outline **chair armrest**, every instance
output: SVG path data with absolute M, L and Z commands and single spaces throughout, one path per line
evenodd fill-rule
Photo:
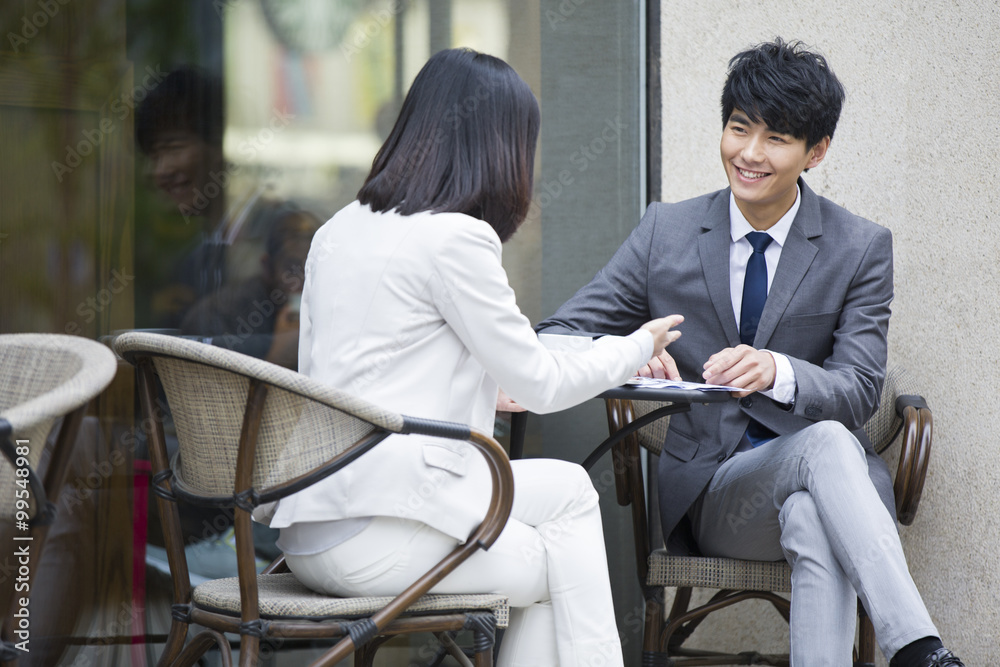
M 923 397 L 914 395 L 901 395 L 896 398 L 895 409 L 903 421 L 901 449 L 894 482 L 894 493 L 898 520 L 904 525 L 910 525 L 914 520 L 921 496 L 930 457 L 933 427 L 933 420 L 931 411 Z
M 365 621 L 363 630 L 342 640 L 324 656 L 324 664 L 335 664 L 376 635 L 417 600 L 480 548 L 487 549 L 493 544 L 507 522 L 512 504 L 514 490 L 512 473 L 506 453 L 498 442 L 490 437 L 456 424 L 404 417 L 406 423 L 402 433 L 419 433 L 464 440 L 472 444 L 486 460 L 490 468 L 493 485 L 491 502 L 483 521 L 464 544 L 458 546 L 440 562 L 419 578 L 381 610 Z
M 280 554 L 277 558 L 261 571 L 262 575 L 289 573 L 290 570 L 285 560 L 284 554 Z

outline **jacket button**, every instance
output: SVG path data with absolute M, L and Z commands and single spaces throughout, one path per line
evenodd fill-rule
M 751 408 L 753 404 L 752 398 L 748 396 L 741 399 L 740 401 L 740 405 L 745 408 Z
M 822 414 L 822 410 L 818 407 L 814 406 L 810 406 L 806 408 L 805 413 L 806 416 L 811 418 L 818 417 Z
M 720 454 L 717 459 L 718 462 L 721 463 L 725 461 L 727 457 L 726 454 Z

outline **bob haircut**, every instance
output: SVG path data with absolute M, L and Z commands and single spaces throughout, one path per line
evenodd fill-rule
M 145 98 L 138 107 L 136 114 L 136 137 L 140 150 L 148 156 L 159 136 L 164 132 L 179 130 L 194 132 L 202 141 L 212 146 L 222 147 L 224 127 L 223 90 L 221 81 L 216 77 L 195 67 L 183 66 L 170 72 Z
M 811 148 L 825 137 L 833 137 L 845 97 L 844 88 L 829 67 L 824 57 L 807 49 L 801 42 L 786 43 L 780 37 L 773 42 L 762 43 L 733 57 L 729 63 L 729 72 L 721 97 L 723 126 L 727 124 L 734 109 L 739 109 L 748 115 L 752 122 L 762 121 L 772 130 L 806 140 L 807 148 Z
M 466 49 L 449 49 L 433 55 L 418 74 L 404 100 L 398 119 L 373 161 L 372 169 L 358 194 L 358 200 L 378 212 L 395 210 L 404 216 L 424 211 L 463 213 L 489 222 L 503 242 L 512 236 L 526 216 L 531 203 L 534 157 L 540 122 L 539 106 L 529 87 L 508 64 L 498 58 Z

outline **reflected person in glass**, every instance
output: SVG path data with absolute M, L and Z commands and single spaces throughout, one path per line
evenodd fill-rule
M 247 165 L 226 161 L 223 148 L 225 122 L 223 81 L 213 74 L 196 67 L 184 66 L 172 70 L 139 105 L 136 116 L 136 142 L 149 163 L 149 174 L 154 185 L 177 207 L 185 225 L 197 225 L 199 232 L 180 256 L 165 255 L 160 246 L 150 251 L 150 262 L 165 263 L 163 284 L 139 286 L 150 292 L 150 320 L 142 325 L 177 328 L 185 322 L 185 332 L 208 336 L 237 333 L 213 331 L 207 322 L 193 323 L 189 312 L 193 305 L 218 293 L 223 286 L 242 282 L 261 275 L 261 257 L 266 251 L 267 238 L 272 229 L 290 217 L 310 216 L 292 203 L 268 195 L 266 185 L 251 177 Z M 249 310 L 242 315 L 248 318 L 253 312 Z

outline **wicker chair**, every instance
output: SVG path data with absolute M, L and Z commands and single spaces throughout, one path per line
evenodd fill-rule
M 240 634 L 240 665 L 256 664 L 263 639 L 280 649 L 290 639 L 340 638 L 314 665 L 333 665 L 354 652 L 355 665 L 371 665 L 377 647 L 392 635 L 432 631 L 462 664 L 471 664 L 448 633 L 473 629 L 476 666 L 492 665 L 495 627 L 506 627 L 509 611 L 506 597 L 495 595 L 431 595 L 426 592 L 478 549 L 490 547 L 506 523 L 513 497 L 513 482 L 507 456 L 497 442 L 462 425 L 418 419 L 392 413 L 283 368 L 238 353 L 182 339 L 131 331 L 116 338 L 114 349 L 138 367 L 140 400 L 149 433 L 153 473 L 153 491 L 157 494 L 173 582 L 172 626 L 159 665 L 191 665 L 212 646 L 219 646 L 225 665 L 231 664 L 231 650 L 225 632 Z M 302 585 L 277 561 L 259 575 L 255 571 L 251 518 L 252 509 L 295 492 L 335 472 L 374 447 L 391 433 L 423 434 L 469 441 L 486 460 L 494 477 L 492 501 L 484 521 L 471 537 L 396 598 L 339 598 L 316 594 Z M 176 501 L 234 510 L 238 577 L 211 581 L 192 588 L 185 560 Z M 168 463 L 157 403 L 157 376 L 163 388 L 175 423 L 179 444 L 178 455 Z M 208 628 L 185 643 L 191 623 Z
M 48 528 L 54 518 L 55 506 L 69 463 L 72 446 L 89 401 L 111 383 L 116 371 L 116 361 L 110 350 L 97 342 L 73 336 L 52 334 L 0 334 L 0 447 L 4 456 L 0 457 L 0 519 L 4 562 L 18 578 L 8 577 L 8 584 L 0 588 L 0 606 L 3 642 L 0 648 L 0 660 L 12 665 L 22 652 L 17 646 L 27 638 L 29 633 L 19 634 L 33 575 L 40 560 Z M 45 445 L 61 417 L 44 471 L 38 472 Z
M 731 654 L 687 648 L 684 643 L 707 615 L 747 599 L 766 599 L 788 622 L 790 602 L 782 595 L 791 592 L 790 568 L 784 561 L 765 562 L 718 558 L 673 556 L 661 548 L 651 549 L 652 533 L 659 537 L 658 526 L 651 524 L 648 517 L 640 447 L 657 456 L 666 434 L 668 419 L 660 419 L 626 437 L 612 449 L 619 505 L 631 506 L 635 540 L 637 575 L 646 600 L 642 667 L 660 666 L 757 664 L 788 665 L 788 655 L 763 655 L 753 651 Z M 864 428 L 883 457 L 894 455 L 891 445 L 901 440 L 894 482 L 896 509 L 900 524 L 911 525 L 917 510 L 929 460 L 932 430 L 932 414 L 921 396 L 910 394 L 906 372 L 897 366 L 888 373 L 879 409 Z M 637 401 L 607 400 L 609 426 L 613 435 L 630 424 L 663 404 Z M 876 645 L 872 624 L 859 602 L 860 638 L 855 654 L 855 666 L 874 665 Z M 707 603 L 690 609 L 693 587 L 719 590 Z M 670 612 L 665 615 L 665 587 L 677 588 Z

